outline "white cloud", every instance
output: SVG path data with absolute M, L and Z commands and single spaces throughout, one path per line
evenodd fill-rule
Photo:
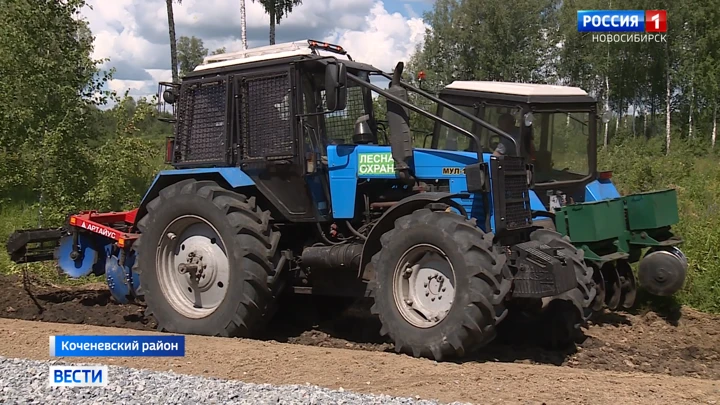
M 147 71 L 153 79 L 154 82 L 158 83 L 162 81 L 167 82 L 172 81 L 172 73 L 170 69 L 148 69 Z
M 324 40 L 342 45 L 351 55 L 356 60 L 371 64 L 385 71 L 390 71 L 398 61 L 407 62 L 418 44 L 422 43 L 426 27 L 421 18 L 407 18 L 399 13 L 389 14 L 380 0 L 374 5 L 366 19 L 363 29 L 357 30 L 337 29 Z
M 366 62 L 389 72 L 398 61 L 407 61 L 424 36 L 425 26 L 422 19 L 412 14 L 408 17 L 398 13 L 389 13 L 382 1 L 366 0 L 305 0 L 277 25 L 277 43 L 310 38 L 328 41 L 342 45 L 356 61 Z M 134 97 L 155 94 L 158 81 L 170 81 L 169 58 L 169 43 L 165 2 L 138 0 L 89 0 L 89 7 L 83 11 L 96 38 L 94 57 L 111 59 L 104 67 L 118 69 L 115 78 L 108 87 L 122 94 L 127 88 Z M 181 5 L 176 4 L 174 10 L 177 35 L 194 35 L 202 39 L 209 50 L 224 47 L 229 51 L 240 49 L 239 3 L 235 0 L 184 0 Z M 249 47 L 267 45 L 268 29 L 268 17 L 259 3 L 246 0 Z

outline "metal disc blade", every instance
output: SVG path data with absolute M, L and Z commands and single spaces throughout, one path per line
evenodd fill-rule
M 613 310 L 619 306 L 621 298 L 621 292 L 620 278 L 614 263 L 612 262 L 608 262 L 603 265 L 602 270 L 606 283 L 606 297 L 605 302 L 608 307 Z
M 112 296 L 121 304 L 125 304 L 129 303 L 128 296 L 131 292 L 130 286 L 128 284 L 126 275 L 122 266 L 119 265 L 118 259 L 116 256 L 112 256 L 106 260 L 106 267 L 105 274 L 107 283 Z
M 58 258 L 58 265 L 66 275 L 72 278 L 77 278 L 88 275 L 92 272 L 94 265 L 98 258 L 98 252 L 92 246 L 90 238 L 83 234 L 79 234 L 78 239 L 79 251 L 81 254 L 79 258 L 73 261 L 70 256 L 73 249 L 73 239 L 72 235 L 66 236 L 61 239 L 57 252 Z
M 606 290 L 606 283 L 602 271 L 598 268 L 594 268 L 593 279 L 596 284 L 596 297 L 593 303 L 593 310 L 599 311 L 603 308 L 605 304 Z
M 617 265 L 617 270 L 620 277 L 622 294 L 621 301 L 622 306 L 628 309 L 633 306 L 636 298 L 637 290 L 636 280 L 631 267 L 626 261 L 619 261 Z

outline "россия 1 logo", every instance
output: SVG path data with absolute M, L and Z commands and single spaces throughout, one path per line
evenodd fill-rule
M 667 14 L 665 10 L 646 10 L 645 15 L 645 31 L 653 33 L 667 33 Z
M 578 32 L 606 32 L 604 33 L 626 32 L 667 33 L 667 14 L 666 10 L 577 10 L 577 26 Z

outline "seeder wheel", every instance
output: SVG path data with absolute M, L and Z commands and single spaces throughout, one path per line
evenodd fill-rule
M 605 287 L 606 291 L 605 298 L 605 303 L 609 309 L 615 310 L 620 304 L 622 291 L 620 278 L 614 262 L 607 262 L 602 266 L 601 271 L 605 280 Z
M 619 277 L 621 288 L 621 299 L 620 301 L 623 307 L 628 309 L 632 307 L 635 301 L 637 290 L 636 281 L 630 264 L 624 260 L 617 261 L 617 270 Z

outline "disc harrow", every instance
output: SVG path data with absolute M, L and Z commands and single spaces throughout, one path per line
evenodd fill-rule
M 605 306 L 612 310 L 622 307 L 627 309 L 632 307 L 635 301 L 637 293 L 637 283 L 630 264 L 625 260 L 605 262 L 602 266 L 594 265 L 594 270 L 593 278 L 596 284 L 597 295 L 592 309 L 599 311 Z

